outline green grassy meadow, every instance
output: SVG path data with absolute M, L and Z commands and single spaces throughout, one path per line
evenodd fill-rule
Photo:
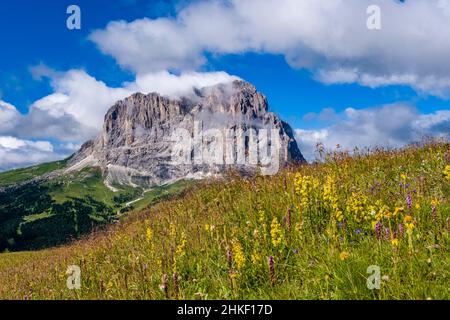
M 39 251 L 0 254 L 0 298 L 11 299 L 377 299 L 450 299 L 450 144 L 436 142 L 392 151 L 384 150 L 360 151 L 352 156 L 345 152 L 319 153 L 323 162 L 288 168 L 276 175 L 247 178 L 231 175 L 220 181 L 206 181 L 190 186 L 176 197 L 167 197 L 155 204 L 150 198 L 144 200 L 118 222 L 71 244 Z M 67 289 L 67 267 L 75 264 L 81 268 L 81 290 Z M 366 282 L 372 274 L 370 266 L 380 269 L 380 289 L 369 289 Z

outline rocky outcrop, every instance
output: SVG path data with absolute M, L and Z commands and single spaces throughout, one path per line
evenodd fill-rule
M 293 136 L 292 130 L 288 124 L 280 120 L 275 114 L 268 111 L 268 103 L 266 97 L 257 91 L 254 85 L 241 81 L 195 90 L 194 94 L 183 98 L 171 99 L 152 92 L 146 95 L 137 93 L 115 104 L 106 115 L 102 132 L 96 139 L 86 142 L 70 161 L 71 170 L 77 170 L 85 166 L 100 166 L 104 173 L 106 183 L 112 187 L 116 184 L 138 185 L 145 187 L 159 185 L 186 178 L 199 178 L 218 175 L 231 168 L 244 172 L 267 171 L 272 171 L 291 162 L 305 162 Z M 275 151 L 271 153 L 266 150 Z

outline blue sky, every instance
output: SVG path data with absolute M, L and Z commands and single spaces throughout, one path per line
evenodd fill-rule
M 297 129 L 299 143 L 308 153 L 315 140 L 322 139 L 331 147 L 340 137 L 347 148 L 358 144 L 351 139 L 350 128 L 357 126 L 355 134 L 368 127 L 375 128 L 384 122 L 382 117 L 391 112 L 400 117 L 398 127 L 392 128 L 391 136 L 377 136 L 366 130 L 363 145 L 381 145 L 398 146 L 418 137 L 411 132 L 419 126 L 424 134 L 441 135 L 448 133 L 450 96 L 448 74 L 450 63 L 441 58 L 450 54 L 449 49 L 433 32 L 441 27 L 438 22 L 430 26 L 419 23 L 450 12 L 448 2 L 412 0 L 403 4 L 393 0 L 367 1 L 347 0 L 344 7 L 331 7 L 323 1 L 299 0 L 297 10 L 283 11 L 283 6 L 297 5 L 290 0 L 278 1 L 280 12 L 271 13 L 275 1 L 244 0 L 240 3 L 219 1 L 168 1 L 122 0 L 117 1 L 61 0 L 0 1 L 0 101 L 14 107 L 19 114 L 10 115 L 28 123 L 35 121 L 41 125 L 46 123 L 42 115 L 26 118 L 34 107 L 51 115 L 51 123 L 64 116 L 80 121 L 81 116 L 60 102 L 54 105 L 55 96 L 63 96 L 73 105 L 81 92 L 73 88 L 75 82 L 90 79 L 107 87 L 105 95 L 142 77 L 164 71 L 178 75 L 189 72 L 216 78 L 217 71 L 239 77 L 252 83 L 268 97 L 271 108 Z M 0 170 L 65 156 L 71 153 L 86 138 L 85 134 L 66 136 L 60 134 L 57 128 L 46 133 L 38 133 L 40 127 L 36 125 L 22 129 L 4 124 L 0 135 Z M 363 26 L 368 16 L 364 9 L 373 2 L 379 3 L 384 24 L 381 30 L 370 32 Z M 66 7 L 75 3 L 81 8 L 82 30 L 67 30 L 66 25 Z M 95 124 L 81 122 L 78 130 L 95 134 Z M 52 101 L 43 108 L 35 102 L 49 95 Z M 128 39 L 140 39 L 132 50 L 126 48 Z M 258 31 L 273 22 L 262 17 L 273 18 L 274 27 L 264 33 Z M 17 161 L 32 152 L 41 154 L 26 161 Z M 35 150 L 35 142 L 48 143 L 42 150 Z M 422 56 L 412 54 L 410 48 L 420 48 Z M 347 23 L 349 12 L 354 15 L 354 25 Z M 0 126 L 2 111 L 5 119 L 11 110 L 0 109 Z M 412 22 L 416 24 L 409 29 L 398 26 Z M 252 6 L 262 21 L 251 16 Z M 108 27 L 108 23 L 120 20 L 122 24 Z M 53 106 L 62 110 L 58 115 L 52 113 Z M 431 123 L 427 128 L 419 124 L 425 120 Z M 111 97 L 121 97 L 122 93 L 114 92 Z M 334 36 L 335 29 L 346 33 Z M 146 83 L 143 90 L 154 89 Z M 298 27 L 290 23 L 291 19 L 298 22 Z M 423 34 L 416 36 L 415 27 Z M 412 134 L 399 134 L 403 129 Z M 414 128 L 405 122 L 416 123 Z M 374 42 L 367 45 L 367 37 Z M 210 12 L 214 20 L 208 21 Z M 374 118 L 378 123 L 368 123 Z M 186 50 L 177 55 L 171 53 Z M 163 19 L 164 25 L 157 24 Z

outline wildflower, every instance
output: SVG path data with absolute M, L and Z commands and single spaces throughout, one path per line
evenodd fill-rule
M 232 265 L 233 257 L 232 251 L 228 249 L 227 252 L 227 261 L 229 269 L 231 269 Z
M 320 184 L 319 180 L 313 177 L 307 176 L 303 176 L 298 173 L 295 177 L 295 186 L 296 194 L 300 196 L 301 201 L 301 205 L 303 209 L 309 208 L 313 203 L 313 199 L 312 195 L 314 190 L 317 190 Z
M 179 243 L 176 248 L 176 250 L 174 256 L 173 267 L 175 273 L 177 271 L 178 263 L 186 254 L 186 249 L 187 241 L 186 236 L 184 232 L 182 232 L 181 238 Z
M 436 221 L 437 219 L 437 212 L 438 200 L 434 199 L 431 202 L 431 209 L 432 217 L 433 221 Z
M 270 234 L 272 239 L 272 243 L 274 247 L 278 247 L 281 244 L 283 240 L 283 236 L 281 226 L 278 221 L 276 217 L 272 221 Z
M 185 250 L 187 242 L 186 236 L 184 232 L 182 232 L 181 240 L 177 247 L 176 251 L 176 255 L 179 257 L 181 257 L 185 255 Z
M 174 238 L 176 235 L 176 228 L 174 224 L 172 222 L 169 227 L 169 233 L 172 238 Z
M 358 229 L 354 232 L 358 235 L 361 233 L 361 229 Z
M 399 240 L 396 238 L 391 240 L 391 244 L 395 247 L 397 247 L 399 244 Z
M 408 208 L 408 214 L 411 215 L 412 211 L 412 197 L 410 193 L 407 196 L 406 201 Z
M 404 217 L 404 223 L 408 233 L 409 235 L 415 227 L 415 222 L 412 216 L 408 215 Z
M 275 267 L 274 262 L 274 258 L 273 256 L 269 256 L 267 259 L 269 268 L 269 272 L 271 284 L 274 285 L 276 282 Z
M 421 207 L 419 203 L 416 203 L 415 206 L 415 207 L 418 211 Z
M 405 224 L 410 223 L 414 220 L 413 219 L 411 215 L 408 215 L 404 217 L 404 222 Z
M 385 227 L 384 230 L 384 238 L 387 242 L 391 237 L 391 232 L 389 228 L 387 227 Z
M 235 238 L 232 242 L 232 251 L 235 263 L 238 270 L 242 269 L 244 266 L 246 261 L 243 249 L 241 243 L 236 239 Z
M 338 222 L 342 222 L 342 221 L 344 218 L 343 212 L 339 210 L 336 210 L 335 215 L 336 219 Z
M 443 171 L 444 177 L 448 180 L 450 180 L 450 165 L 447 165 L 445 168 L 444 173 Z
M 384 217 L 388 219 L 390 219 L 392 217 L 392 213 L 388 210 L 387 209 L 384 213 Z
M 151 228 L 149 226 L 146 231 L 146 238 L 148 242 L 151 242 L 153 238 L 153 232 Z
M 166 274 L 165 273 L 162 277 L 162 282 L 160 286 L 161 291 L 163 291 L 166 299 L 170 298 L 169 297 L 168 290 L 168 275 Z
M 382 280 L 386 282 L 390 281 L 390 277 L 387 275 L 383 275 L 382 278 Z
M 327 176 L 323 188 L 323 199 L 326 204 L 333 210 L 336 212 L 338 209 L 338 196 L 335 188 L 336 184 L 335 180 L 333 176 Z
M 346 209 L 349 214 L 354 217 L 354 218 L 357 222 L 361 222 L 365 217 L 367 211 L 367 202 L 368 200 L 366 196 L 362 194 L 353 192 L 351 196 L 347 200 L 347 205 Z
M 210 230 L 210 225 L 209 224 L 205 224 L 204 229 L 205 227 L 205 231 L 209 232 Z
M 259 265 L 261 261 L 261 257 L 258 252 L 254 251 L 251 256 L 251 260 L 253 265 Z
M 380 240 L 381 236 L 381 230 L 382 226 L 380 222 L 377 222 L 375 225 L 375 231 L 377 239 L 378 240 Z
M 291 210 L 292 209 L 288 208 L 286 221 L 287 227 L 290 232 L 291 229 Z
M 295 254 L 298 254 L 299 252 L 298 248 L 295 248 L 294 251 Z
M 396 207 L 393 213 L 393 216 L 396 217 L 399 213 L 404 212 L 404 208 L 402 207 Z
M 264 224 L 266 221 L 265 216 L 265 212 L 262 210 L 260 210 L 259 213 L 259 223 Z
M 349 257 L 349 253 L 345 251 L 344 251 L 340 253 L 339 257 L 341 261 L 344 261 L 348 259 Z
M 179 284 L 178 279 L 179 281 L 177 273 L 173 273 L 172 279 L 173 281 L 174 292 L 176 297 L 178 297 L 179 291 Z
M 400 223 L 398 227 L 400 237 L 402 238 L 404 234 L 404 229 L 403 224 Z

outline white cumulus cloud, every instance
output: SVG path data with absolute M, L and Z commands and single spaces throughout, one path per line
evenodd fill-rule
M 206 62 L 206 53 L 222 54 L 252 52 L 259 52 L 285 55 L 286 59 L 293 67 L 311 69 L 318 80 L 328 83 L 354 83 L 375 87 L 394 84 L 411 86 L 420 91 L 435 95 L 450 96 L 450 27 L 450 0 L 419 0 L 402 2 L 398 1 L 375 0 L 229 0 L 225 1 L 205 1 L 195 2 L 182 9 L 175 18 L 141 19 L 130 22 L 116 21 L 109 23 L 105 29 L 93 32 L 90 37 L 104 53 L 113 56 L 122 66 L 139 74 L 161 70 L 195 70 Z M 369 30 L 366 24 L 368 17 L 367 8 L 375 3 L 381 7 L 381 30 Z
M 338 144 L 344 149 L 351 151 L 355 147 L 361 148 L 370 147 L 400 147 L 410 143 L 419 141 L 423 138 L 428 137 L 449 137 L 450 133 L 450 110 L 442 110 L 427 114 L 421 114 L 415 107 L 407 105 L 397 104 L 374 108 L 360 109 L 348 108 L 344 112 L 337 114 L 338 117 L 332 125 L 322 128 L 311 130 L 299 129 L 295 130 L 297 140 L 303 153 L 309 161 L 314 160 L 315 156 L 316 143 L 323 143 L 326 149 L 330 150 L 334 150 Z M 316 117 L 320 120 L 320 114 Z M 310 114 L 308 119 L 312 119 Z
M 9 136 L 0 136 L 0 171 L 7 170 L 49 161 L 57 160 L 66 155 L 55 152 L 53 145 L 47 141 L 36 141 L 24 140 Z

